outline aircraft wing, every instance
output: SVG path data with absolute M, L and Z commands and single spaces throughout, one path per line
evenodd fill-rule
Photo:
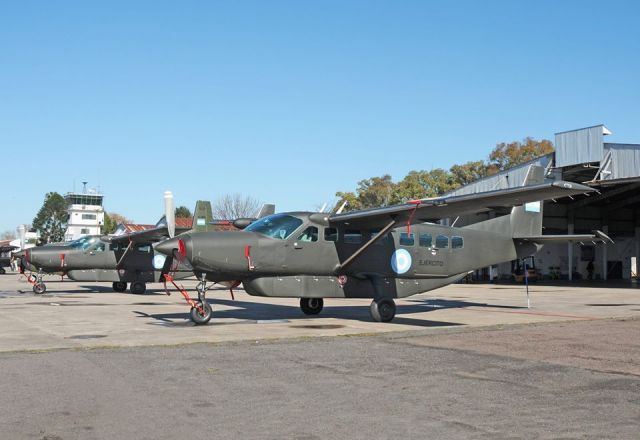
M 578 242 L 605 242 L 614 243 L 614 241 L 602 231 L 597 230 L 592 234 L 584 234 L 562 235 L 544 235 L 525 237 L 517 237 L 516 240 L 521 241 L 533 242 L 538 244 L 573 241 Z
M 481 212 L 500 207 L 511 207 L 542 200 L 560 198 L 595 191 L 590 187 L 575 183 L 562 181 L 553 182 L 458 196 L 446 196 L 426 199 L 416 200 L 403 204 L 331 215 L 328 221 L 333 224 L 346 224 L 363 227 L 373 228 L 384 227 L 394 220 L 397 224 L 408 223 L 413 224 L 440 219 Z
M 116 243 L 127 243 L 131 242 L 138 243 L 153 243 L 165 240 L 170 237 L 168 227 L 165 225 L 161 225 L 153 228 L 115 236 L 109 236 L 105 241 Z M 181 228 L 176 228 L 176 235 L 187 231 L 189 229 Z

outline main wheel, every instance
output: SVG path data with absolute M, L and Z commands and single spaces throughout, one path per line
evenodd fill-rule
M 40 282 L 33 285 L 33 292 L 36 294 L 44 294 L 46 291 L 46 286 L 44 283 Z
M 201 314 L 197 307 L 192 307 L 190 311 L 190 317 L 193 322 L 198 325 L 203 325 L 208 323 L 211 318 L 212 313 L 212 309 L 209 303 L 205 302 L 203 303 L 199 303 L 203 310 L 204 314 Z
M 390 322 L 395 316 L 396 311 L 396 307 L 395 303 L 392 299 L 387 298 L 377 301 L 372 301 L 370 308 L 370 312 L 373 319 L 378 322 Z
M 127 288 L 127 283 L 125 282 L 114 282 L 112 286 L 113 286 L 113 290 L 116 292 L 125 292 Z
M 130 289 L 131 293 L 136 294 L 144 294 L 146 290 L 146 284 L 142 282 L 137 281 L 132 283 L 131 282 Z
M 309 315 L 316 315 L 320 313 L 323 308 L 323 298 L 300 298 L 300 307 L 304 314 Z

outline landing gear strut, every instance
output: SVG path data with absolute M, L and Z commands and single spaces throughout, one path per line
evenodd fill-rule
M 396 311 L 396 307 L 395 303 L 393 299 L 387 298 L 377 300 L 373 300 L 370 306 L 370 312 L 373 319 L 378 322 L 390 322 L 395 316 Z
M 43 294 L 46 292 L 46 286 L 44 282 L 42 281 L 43 275 L 42 271 L 40 269 L 37 275 L 32 275 L 34 279 L 33 284 L 33 292 L 38 295 Z
M 113 286 L 113 290 L 116 292 L 125 292 L 127 288 L 127 283 L 125 282 L 114 282 L 112 286 Z
M 212 313 L 212 309 L 210 305 L 206 300 L 207 282 L 203 273 L 200 283 L 196 286 L 196 290 L 198 295 L 198 301 L 194 306 L 193 304 L 190 313 L 190 317 L 192 321 L 198 325 L 203 325 L 208 323 L 211 318 Z
M 304 314 L 309 315 L 316 315 L 320 313 L 323 308 L 323 298 L 300 298 L 300 307 Z
M 201 281 L 196 288 L 198 295 L 197 300 L 192 299 L 184 288 L 184 287 L 177 285 L 173 277 L 169 274 L 164 274 L 165 290 L 168 296 L 170 293 L 166 285 L 167 281 L 172 283 L 176 289 L 180 292 L 191 307 L 190 313 L 190 317 L 193 322 L 198 325 L 203 325 L 208 323 L 211 318 L 212 312 L 211 306 L 206 302 L 206 294 L 207 288 L 204 273 Z

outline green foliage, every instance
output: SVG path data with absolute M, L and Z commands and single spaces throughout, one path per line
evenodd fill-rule
M 194 216 L 191 212 L 187 207 L 183 206 L 180 206 L 175 209 L 175 217 L 178 218 L 191 218 Z
M 526 162 L 554 151 L 552 142 L 548 140 L 544 140 L 538 141 L 528 137 L 521 142 L 501 143 L 496 146 L 489 156 L 489 164 L 494 165 L 500 170 L 508 169 L 522 163 Z
M 490 174 L 494 174 L 490 172 L 488 165 L 481 161 L 471 161 L 461 165 L 453 165 L 450 169 L 454 182 L 458 185 L 464 186 Z
M 132 223 L 132 221 L 121 215 L 117 213 L 113 213 L 109 214 L 110 213 L 105 212 L 104 219 L 104 223 L 101 229 L 101 233 L 106 235 L 114 233 L 117 228 L 118 224 L 125 224 Z
M 64 240 L 64 234 L 68 217 L 66 202 L 62 196 L 56 192 L 50 192 L 45 195 L 45 199 L 43 204 L 33 221 L 33 227 L 40 235 L 39 244 L 45 244 L 55 242 L 60 242 Z
M 101 233 L 105 235 L 111 234 L 115 232 L 117 225 L 113 219 L 111 218 L 107 212 L 105 212 L 104 215 L 104 222 L 101 228 Z
M 337 192 L 336 195 L 339 199 L 336 208 L 347 202 L 346 211 L 350 211 L 401 203 L 411 200 L 437 196 L 485 177 L 553 152 L 553 144 L 548 140 L 538 141 L 528 137 L 521 142 L 502 143 L 497 145 L 491 152 L 487 161 L 472 161 L 459 165 L 453 165 L 449 170 L 439 169 L 416 171 L 411 171 L 398 183 L 393 182 L 391 176 L 387 175 L 363 180 L 359 182 L 355 192 Z

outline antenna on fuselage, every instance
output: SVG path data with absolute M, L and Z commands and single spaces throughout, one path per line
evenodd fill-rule
M 345 200 L 340 207 L 336 212 L 335 214 L 341 214 L 344 209 L 346 206 L 348 202 Z

